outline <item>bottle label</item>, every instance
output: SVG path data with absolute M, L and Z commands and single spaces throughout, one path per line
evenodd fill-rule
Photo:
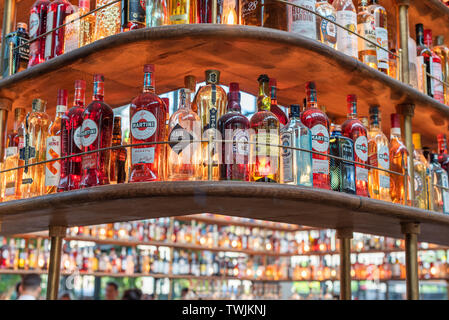
M 59 160 L 54 162 L 46 163 L 45 176 L 45 186 L 57 186 L 59 182 L 61 166 Z M 61 153 L 61 136 L 52 136 L 47 138 L 46 153 L 46 160 L 49 160 L 59 158 Z
M 366 162 L 368 159 L 368 144 L 366 136 L 359 136 L 356 140 L 354 144 L 354 149 L 357 156 L 362 162 Z
M 248 16 L 255 15 L 255 12 L 258 7 L 259 4 L 259 0 L 253 0 L 255 1 L 249 0 L 242 0 L 242 23 L 246 25 L 245 20 L 246 18 L 247 20 Z
M 150 164 L 154 163 L 155 149 L 155 147 L 150 147 L 148 148 L 132 148 L 131 156 L 132 158 L 132 164 Z
M 18 37 L 17 41 L 17 45 L 20 46 L 18 50 L 19 58 L 24 61 L 28 61 L 29 59 L 30 51 L 30 47 L 28 43 L 29 40 L 25 38 L 21 37 Z
M 8 181 L 10 182 L 6 182 L 5 187 L 4 195 L 7 196 L 11 196 L 15 195 L 16 191 L 16 182 L 18 181 Z
M 337 32 L 337 46 L 338 50 L 350 56 L 356 57 L 358 56 L 357 51 L 357 39 L 355 35 L 345 30 L 342 29 Z M 351 11 L 343 10 L 337 12 L 337 17 L 336 22 L 344 26 L 351 31 L 356 32 L 357 18 L 356 12 Z
M 153 136 L 157 129 L 157 121 L 155 117 L 152 112 L 145 110 L 141 110 L 136 112 L 133 116 L 131 120 L 131 133 L 134 138 L 138 140 L 144 140 L 148 139 Z
M 423 180 L 421 176 L 418 172 L 415 171 L 414 174 L 414 181 L 415 197 L 420 197 L 424 189 L 423 184 Z
M 374 21 L 373 19 L 372 21 L 358 24 L 357 26 L 357 30 L 358 34 L 375 43 L 376 43 L 376 31 Z M 359 38 L 358 45 L 358 51 L 375 50 L 376 50 L 376 46 L 367 41 L 360 39 Z
M 87 147 L 93 144 L 96 140 L 98 136 L 98 129 L 97 125 L 94 121 L 90 119 L 87 119 L 83 121 L 81 132 L 81 136 L 82 146 Z
M 278 145 L 279 143 L 279 135 L 275 133 L 259 132 L 256 139 L 257 143 L 255 149 L 255 154 L 259 156 L 272 156 L 274 157 L 279 156 L 279 149 L 278 147 L 270 146 L 271 145 Z
M 389 189 L 390 187 L 390 177 L 386 175 L 382 174 L 379 174 L 379 184 L 381 188 L 384 188 Z
M 57 105 L 56 108 L 56 112 L 59 113 L 65 113 L 67 109 L 67 107 L 63 105 Z
M 82 138 L 81 134 L 82 130 L 82 126 L 80 126 L 75 130 L 73 139 L 75 144 L 78 148 L 78 149 L 82 150 L 83 145 L 82 142 Z
M 292 14 L 292 18 L 291 31 L 297 33 L 301 34 L 301 35 L 312 39 L 316 39 L 316 16 L 312 13 L 302 9 L 291 6 Z M 315 11 L 316 0 L 294 0 L 293 3 L 309 9 Z
M 418 90 L 424 93 L 424 87 L 425 89 L 424 82 L 427 80 L 424 80 L 428 77 L 424 77 L 425 73 L 424 66 L 425 66 L 424 57 L 422 56 L 418 56 L 416 62 L 417 60 L 417 67 L 416 65 L 417 70 Z
M 138 23 L 144 24 L 145 22 L 146 8 L 145 4 L 146 0 L 127 0 L 128 2 L 128 21 Z
M 172 150 L 173 151 L 178 154 L 179 154 L 186 148 L 191 144 L 194 139 L 193 135 L 188 131 L 178 124 L 172 129 L 172 130 L 169 135 L 169 141 L 170 141 L 169 145 Z
M 388 33 L 387 29 L 379 27 L 376 27 L 375 32 L 376 30 L 376 36 L 377 44 L 383 48 L 387 50 L 388 50 Z M 378 68 L 388 70 L 389 68 L 389 54 L 388 52 L 377 47 L 376 47 L 378 63 Z
M 293 166 L 293 150 L 288 148 L 283 148 L 282 151 L 282 159 L 283 181 L 284 183 L 288 182 L 292 182 L 294 181 Z M 291 147 L 292 145 L 292 135 L 290 132 L 286 132 L 281 135 L 281 144 L 286 147 Z
M 52 54 L 52 43 L 53 33 L 49 33 L 45 38 L 45 58 L 49 58 Z M 47 16 L 46 28 L 46 32 L 48 32 L 52 30 L 53 28 L 53 21 L 54 11 L 48 11 Z
M 17 155 L 18 151 L 18 147 L 8 147 L 7 149 L 6 147 L 5 153 L 5 157 L 7 158 Z
M 433 92 L 434 98 L 442 103 L 444 103 L 443 84 L 439 81 L 435 79 L 432 79 L 433 85 Z M 433 61 L 432 64 L 432 76 L 440 80 L 442 80 L 443 79 L 442 74 L 442 68 L 441 63 Z
M 329 144 L 329 133 L 327 129 L 324 125 L 320 124 L 316 124 L 311 130 L 312 140 L 312 148 L 313 150 L 319 152 L 326 153 L 328 152 Z
M 329 162 L 328 160 L 316 159 L 312 159 L 313 173 L 316 174 L 324 174 L 328 175 L 329 173 Z
M 387 146 L 385 145 L 378 145 L 378 151 L 377 155 L 378 163 L 379 166 L 384 169 L 389 170 L 389 151 Z
M 29 30 L 30 38 L 33 38 L 37 36 L 37 32 L 38 32 L 40 22 L 39 15 L 36 13 L 32 13 L 30 16 Z
M 337 32 L 336 25 L 324 19 L 321 19 L 320 27 L 322 36 L 323 37 L 322 41 L 330 43 L 335 44 L 336 40 Z M 336 21 L 336 17 L 333 15 L 329 15 L 325 17 L 332 21 Z
M 368 182 L 368 169 L 359 167 L 357 165 L 356 170 L 356 179 L 359 181 L 364 181 Z
M 248 142 L 249 140 L 248 132 L 245 130 L 239 129 L 235 129 L 237 130 L 234 130 L 232 139 L 233 141 L 233 153 L 237 155 L 241 155 L 246 156 L 249 154 Z

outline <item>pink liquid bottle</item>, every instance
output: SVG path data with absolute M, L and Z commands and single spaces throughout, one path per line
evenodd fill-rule
M 29 30 L 30 41 L 46 32 L 47 16 L 47 11 L 51 1 L 45 0 L 37 0 L 34 4 L 30 11 Z M 30 43 L 30 56 L 28 66 L 29 67 L 39 64 L 45 61 L 45 49 L 46 37 L 42 37 L 37 40 Z

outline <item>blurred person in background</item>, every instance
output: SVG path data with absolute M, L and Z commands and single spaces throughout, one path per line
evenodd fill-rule
M 119 292 L 117 283 L 111 281 L 106 284 L 105 295 L 106 300 L 117 300 L 119 295 Z
M 41 277 L 37 274 L 28 274 L 23 277 L 19 290 L 20 295 L 17 300 L 37 300 L 40 298 L 41 290 Z
M 122 300 L 141 300 L 142 298 L 142 291 L 139 289 L 135 288 L 133 289 L 129 289 L 125 291 L 123 295 Z

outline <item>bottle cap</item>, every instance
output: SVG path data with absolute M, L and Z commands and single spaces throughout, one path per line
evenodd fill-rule
M 264 74 L 260 74 L 262 75 L 259 75 L 258 80 L 257 78 L 258 82 L 269 82 L 269 78 L 268 75 Z
M 391 115 L 391 128 L 400 128 L 400 118 L 399 114 L 395 113 L 394 113 L 392 114 Z
M 207 84 L 217 84 L 219 83 L 220 71 L 211 69 L 212 70 L 207 70 L 205 71 L 206 81 Z
M 20 28 L 27 30 L 27 24 L 23 22 L 18 22 L 17 25 L 17 29 L 21 29 Z
M 144 67 L 144 73 L 153 73 L 155 69 L 154 65 L 152 64 L 145 64 Z
M 423 33 L 424 27 L 423 29 L 423 24 L 421 23 L 419 23 L 415 25 L 415 28 L 416 32 L 418 35 Z
M 357 99 L 356 95 L 352 94 L 351 94 L 347 95 L 348 110 L 348 114 L 357 114 Z
M 379 106 L 377 105 L 371 105 L 369 108 L 369 113 L 370 115 L 374 115 L 375 113 L 375 115 L 379 114 Z
M 436 38 L 436 45 L 439 46 L 443 45 L 444 43 L 444 35 L 438 35 Z
M 46 101 L 42 100 L 43 99 L 35 98 L 37 99 L 33 99 L 32 104 L 32 111 L 35 112 L 45 112 L 46 105 Z
M 75 83 L 75 88 L 85 89 L 86 87 L 86 82 L 83 80 L 76 80 Z
M 412 135 L 412 139 L 414 147 L 414 149 L 418 149 L 418 150 L 422 149 L 421 136 L 421 134 L 417 133 L 413 133 Z
M 270 78 L 269 81 L 269 86 L 271 87 L 275 87 L 277 86 L 277 82 L 275 78 Z
M 316 90 L 316 87 L 315 82 L 307 82 L 306 85 L 306 91 L 312 90 Z
M 190 89 L 191 92 L 195 92 L 196 90 L 196 77 L 192 75 L 188 75 L 184 77 L 184 84 L 186 88 Z
M 94 82 L 104 82 L 104 75 L 102 74 L 94 74 Z
M 18 118 L 25 115 L 26 111 L 25 108 L 19 107 L 17 108 L 15 108 L 14 113 L 15 118 Z
M 290 107 L 290 117 L 299 117 L 300 115 L 300 105 L 298 104 L 292 104 Z
M 59 106 L 67 106 L 68 104 L 68 97 L 67 90 L 63 89 L 58 89 L 57 104 Z

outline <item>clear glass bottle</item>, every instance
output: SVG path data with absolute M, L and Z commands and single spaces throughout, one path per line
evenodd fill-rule
M 49 160 L 61 157 L 61 138 L 62 118 L 67 109 L 68 99 L 67 91 L 63 89 L 59 89 L 58 91 L 55 120 L 50 125 L 46 142 L 46 160 Z M 48 194 L 56 192 L 59 184 L 61 169 L 61 162 L 58 161 L 45 164 L 45 179 L 46 193 Z
M 91 43 L 94 40 L 95 26 L 96 21 L 95 14 L 90 14 L 79 20 L 78 18 L 86 14 L 90 11 L 90 0 L 79 0 L 79 7 L 72 14 L 68 15 L 65 19 L 65 23 L 70 23 L 65 26 L 64 48 L 64 52 L 68 52 L 86 45 Z
M 368 163 L 372 166 L 378 167 L 386 170 L 390 170 L 389 141 L 381 129 L 381 114 L 378 105 L 374 105 L 369 108 L 370 120 L 370 124 L 368 134 Z M 390 174 L 387 172 L 374 169 L 369 169 L 369 193 L 372 198 L 387 201 L 391 201 L 390 192 Z
M 368 0 L 359 0 L 359 4 L 357 18 L 357 33 L 367 39 L 371 41 L 376 43 L 376 36 L 375 19 L 368 9 Z M 376 49 L 377 47 L 362 38 L 358 37 L 358 57 L 360 61 L 368 65 L 373 68 L 377 69 L 377 53 Z
M 368 10 L 374 17 L 375 23 L 376 43 L 386 50 L 388 50 L 389 43 L 388 34 L 387 13 L 386 9 L 379 4 L 379 0 L 370 0 Z M 377 66 L 378 70 L 386 74 L 389 74 L 389 53 L 386 51 L 376 47 L 377 57 Z
M 126 174 L 127 170 L 126 165 L 127 161 L 127 151 L 125 147 L 114 149 L 111 150 L 110 177 L 110 184 L 126 183 Z M 114 124 L 112 138 L 112 146 L 118 146 L 122 145 L 122 135 L 121 116 L 114 116 Z
M 155 68 L 151 63 L 144 66 L 144 81 L 143 92 L 132 100 L 130 108 L 130 120 L 131 144 L 163 141 L 166 137 L 166 127 L 167 107 L 159 96 L 155 92 L 155 85 L 153 75 Z M 164 146 L 160 144 L 154 145 L 149 144 L 141 146 L 131 147 L 131 170 L 129 178 L 129 182 L 158 181 L 163 179 L 163 159 L 165 159 L 165 150 Z
M 169 24 L 169 7 L 168 0 L 146 0 L 146 27 L 154 27 Z
M 316 15 L 316 30 L 317 34 L 316 39 L 332 48 L 336 49 L 337 35 L 339 31 L 336 25 Z M 336 21 L 336 9 L 326 0 L 318 0 L 316 4 L 316 12 L 332 21 Z
M 429 201 L 433 201 L 433 210 L 437 212 L 441 212 L 449 215 L 449 192 L 446 190 L 439 187 L 438 186 L 449 188 L 448 177 L 447 172 L 443 169 L 441 167 L 438 160 L 438 154 L 431 154 L 430 170 L 432 177 L 431 181 L 433 185 L 432 196 Z
M 436 46 L 434 46 L 433 50 L 438 57 L 439 57 L 441 61 L 442 71 L 442 81 L 448 83 L 449 75 L 449 49 L 444 43 L 444 37 L 443 35 L 439 35 L 436 39 Z M 447 86 L 443 85 L 444 93 L 444 103 L 449 106 L 449 89 Z
M 269 90 L 269 80 L 268 75 L 264 74 L 259 76 L 258 80 L 259 84 L 259 93 L 257 101 L 259 111 L 253 115 L 250 121 L 250 126 L 251 130 L 250 137 L 251 144 L 250 145 L 250 181 L 259 182 L 279 182 L 279 148 L 266 144 L 273 144 L 277 145 L 280 143 L 279 136 L 279 119 L 270 111 L 271 101 Z
M 226 112 L 227 96 L 225 91 L 219 84 L 219 80 L 220 72 L 216 70 L 206 70 L 206 85 L 200 88 L 197 94 L 195 101 L 198 108 L 198 115 L 200 116 L 202 129 L 202 139 L 207 140 L 211 137 L 217 139 L 221 139 L 218 134 L 218 119 Z M 203 177 L 205 180 L 208 176 L 208 165 L 210 159 L 213 167 L 212 180 L 219 180 L 219 174 L 218 163 L 219 159 L 218 150 L 219 143 L 214 144 L 210 156 L 208 152 L 208 143 L 203 141 L 202 145 Z
M 313 187 L 312 157 L 312 153 L 305 151 L 290 149 L 282 149 L 281 160 L 281 172 L 280 177 L 281 183 Z M 281 129 L 280 134 L 281 143 L 283 146 L 299 148 L 307 150 L 312 150 L 312 140 L 310 131 L 300 120 L 300 105 L 290 105 L 290 119 L 286 126 Z
M 113 119 L 113 112 L 110 106 L 104 102 L 104 76 L 101 74 L 94 74 L 93 100 L 85 109 L 83 115 L 83 121 L 80 135 L 84 152 L 110 147 L 112 143 Z M 104 151 L 82 155 L 82 175 L 80 185 L 81 188 L 109 184 L 110 149 Z
M 74 8 L 68 0 L 56 0 L 52 1 L 48 7 L 47 15 L 46 28 L 46 32 L 50 32 L 51 30 L 59 27 L 63 25 L 66 17 L 74 12 Z M 60 55 L 64 53 L 64 46 L 65 26 L 52 32 L 46 36 L 45 51 L 45 59 L 48 60 Z
M 414 155 L 413 159 L 414 167 L 414 172 L 415 206 L 422 209 L 428 209 L 427 178 L 430 172 L 429 166 L 426 159 L 423 154 L 421 142 L 421 135 L 418 133 L 414 133 L 412 134 L 414 149 Z
M 352 0 L 334 0 L 333 5 L 336 10 L 336 22 L 357 33 L 357 15 L 355 7 Z M 337 50 L 355 58 L 358 58 L 357 36 L 342 29 L 338 30 L 337 37 Z
M 96 12 L 96 18 L 94 36 L 94 40 L 99 40 L 112 35 L 120 33 L 121 17 L 121 6 L 120 1 L 114 4 L 107 7 Z M 100 7 L 109 3 L 113 0 L 96 0 L 96 8 Z
M 186 88 L 179 89 L 179 109 L 170 117 L 168 133 L 168 141 L 172 142 L 168 144 L 167 157 L 167 180 L 175 181 L 178 180 L 201 180 L 202 176 L 201 157 L 201 143 L 191 141 L 195 140 L 199 140 L 201 136 L 201 126 L 199 116 L 190 109 L 190 90 Z
M 290 31 L 315 40 L 317 39 L 316 20 L 316 15 L 312 13 L 294 6 L 290 6 L 289 9 L 291 11 L 289 15 L 291 18 L 290 27 Z M 309 9 L 315 11 L 316 4 L 316 0 L 293 0 L 292 3 Z
M 24 165 L 31 164 L 38 162 L 44 161 L 46 157 L 46 140 L 50 123 L 50 119 L 48 115 L 45 111 L 46 105 L 46 101 L 39 99 L 34 99 L 32 105 L 32 112 L 28 114 L 25 121 L 26 131 L 24 147 L 20 151 L 20 158 L 24 161 Z M 27 198 L 41 195 L 45 193 L 45 187 L 44 183 L 45 177 L 45 165 L 36 165 L 24 169 L 21 187 L 21 192 L 22 198 Z

